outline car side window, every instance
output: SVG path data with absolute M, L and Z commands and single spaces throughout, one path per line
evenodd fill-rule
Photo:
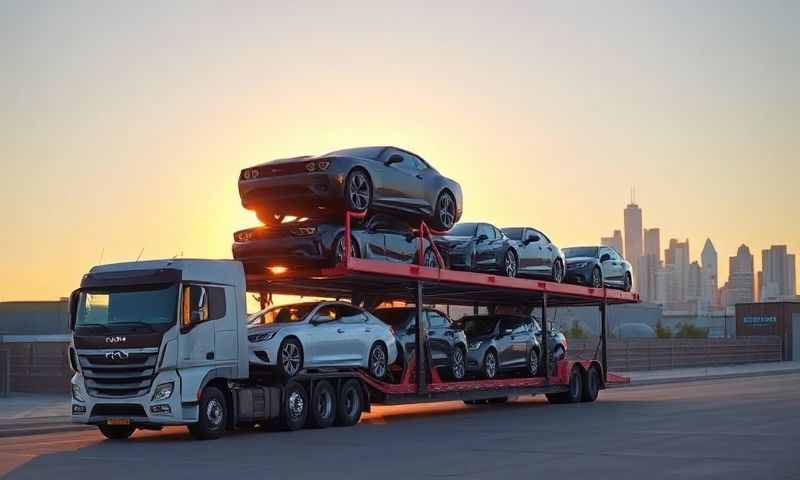
M 366 317 L 361 310 L 356 308 L 343 305 L 337 305 L 336 307 L 337 313 L 338 311 L 337 319 L 343 323 L 347 323 L 351 324 L 358 323 L 362 323 L 366 321 Z
M 434 329 L 441 329 L 449 327 L 449 323 L 446 318 L 439 313 L 434 311 L 428 311 L 428 318 L 429 328 Z
M 517 323 L 513 328 L 513 334 L 519 334 L 528 333 L 531 331 L 530 328 L 530 324 L 528 321 L 520 319 Z
M 485 235 L 488 239 L 492 239 L 493 238 L 493 234 L 492 230 L 488 225 L 484 224 L 479 224 L 477 228 L 476 234 L 479 238 L 481 235 Z
M 417 174 L 421 170 L 421 166 L 417 159 L 412 155 L 405 152 L 396 151 L 392 154 L 397 154 L 403 157 L 403 161 L 392 165 L 410 174 Z
M 500 230 L 495 227 L 493 227 L 493 231 L 494 237 L 495 239 L 500 238 L 502 238 L 503 234 Z

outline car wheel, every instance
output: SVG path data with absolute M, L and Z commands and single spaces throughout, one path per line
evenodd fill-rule
M 445 191 L 440 193 L 437 199 L 433 217 L 431 222 L 434 229 L 442 231 L 449 231 L 454 225 L 456 220 L 457 206 L 453 197 L 450 193 Z
M 529 355 L 527 367 L 528 372 L 530 376 L 535 376 L 539 373 L 540 363 L 540 352 L 536 349 L 531 349 Z
M 381 342 L 375 342 L 372 346 L 369 353 L 368 369 L 371 376 L 377 379 L 381 379 L 385 377 L 387 371 L 388 359 L 386 348 Z
M 430 247 L 425 250 L 423 262 L 426 267 L 436 268 L 440 267 L 438 260 L 435 253 Z
M 451 361 L 451 371 L 450 371 L 452 378 L 456 380 L 460 380 L 464 378 L 466 371 L 466 356 L 465 349 L 461 346 L 457 346 L 452 350 Z
M 298 373 L 303 368 L 303 350 L 299 341 L 294 338 L 288 338 L 283 341 L 279 347 L 278 354 L 278 367 L 281 373 L 287 378 L 292 377 Z
M 336 413 L 336 394 L 330 382 L 323 380 L 315 384 L 311 400 L 311 407 L 308 417 L 308 423 L 311 428 L 326 428 L 334 424 Z
M 111 440 L 124 440 L 129 438 L 135 431 L 135 427 L 131 426 L 122 426 L 102 425 L 98 425 L 99 429 L 102 434 L 107 438 Z
M 599 267 L 594 267 L 592 271 L 591 282 L 592 287 L 597 288 L 603 288 L 603 282 L 602 273 Z
M 569 388 L 567 391 L 551 394 L 546 394 L 548 401 L 555 404 L 571 403 L 575 403 L 581 400 L 582 396 L 582 376 L 578 367 L 574 367 L 570 373 L 569 382 Z
M 489 349 L 484 356 L 482 370 L 482 374 L 484 378 L 491 379 L 495 379 L 497 372 L 497 356 L 493 349 Z
M 503 268 L 502 272 L 505 276 L 513 278 L 517 276 L 518 268 L 518 260 L 516 255 L 513 251 L 509 249 L 504 255 Z
M 360 383 L 356 380 L 352 379 L 345 382 L 341 388 L 337 405 L 335 424 L 341 426 L 351 426 L 357 424 L 360 418 L 362 411 L 362 401 L 361 388 Z
M 591 366 L 584 378 L 582 397 L 582 402 L 591 402 L 595 401 L 598 395 L 601 382 L 599 370 L 595 366 Z
M 289 431 L 294 431 L 300 429 L 305 425 L 308 414 L 308 405 L 309 405 L 307 393 L 304 387 L 298 382 L 293 381 L 288 383 L 285 389 L 285 394 L 281 411 L 280 425 L 282 429 Z
M 353 170 L 348 176 L 346 181 L 345 198 L 347 209 L 351 211 L 360 212 L 366 211 L 370 207 L 372 199 L 372 185 L 368 175 L 364 170 Z
M 256 215 L 259 221 L 266 225 L 271 225 L 278 224 L 282 223 L 285 218 L 285 215 L 276 213 L 272 211 L 268 210 L 256 210 Z
M 626 292 L 630 292 L 632 288 L 632 280 L 631 275 L 630 273 L 626 273 L 624 282 L 623 289 Z
M 199 406 L 199 415 L 198 422 L 188 425 L 188 429 L 191 435 L 196 438 L 202 440 L 216 439 L 223 435 L 227 422 L 227 417 L 226 402 L 224 394 L 217 388 L 212 386 L 208 386 L 201 391 Z
M 345 245 L 344 236 L 342 233 L 336 240 L 334 245 L 332 262 L 333 266 L 337 265 L 344 262 L 345 252 Z M 350 257 L 360 258 L 360 250 L 355 240 L 351 235 L 350 250 Z
M 556 259 L 553 265 L 552 270 L 552 278 L 554 282 L 558 283 L 562 283 L 564 279 L 564 266 L 561 259 Z

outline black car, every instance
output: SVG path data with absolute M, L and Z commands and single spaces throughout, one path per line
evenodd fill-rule
M 555 361 L 565 358 L 567 350 L 567 340 L 564 334 L 556 328 L 550 326 L 549 330 L 547 347 L 551 358 Z M 537 317 L 532 315 L 531 318 L 533 331 L 536 336 L 537 340 L 540 345 L 542 344 L 542 329 Z
M 544 277 L 559 282 L 563 280 L 563 256 L 558 248 L 549 241 L 546 236 L 531 228 L 507 229 L 517 238 L 512 238 L 503 231 L 488 223 L 458 223 L 446 235 L 436 236 L 434 240 L 444 257 L 448 268 L 478 272 L 495 273 L 511 277 L 521 276 Z
M 483 315 L 465 316 L 456 323 L 465 331 L 468 343 L 467 364 L 467 372 L 478 372 L 484 378 L 495 378 L 501 370 L 525 369 L 530 376 L 538 375 L 541 362 L 541 348 L 535 332 L 533 322 L 529 316 L 502 315 Z
M 235 233 L 232 248 L 234 259 L 242 261 L 248 273 L 259 273 L 268 268 L 282 267 L 287 269 L 332 266 L 341 262 L 345 252 L 344 239 L 345 228 L 339 224 L 320 222 L 309 219 L 247 229 Z M 351 228 L 351 256 L 401 263 L 418 263 L 419 238 L 406 222 L 384 215 L 375 215 L 364 223 Z M 439 265 L 428 240 L 423 238 L 424 265 L 434 267 Z
M 603 246 L 585 246 L 579 247 L 564 248 L 564 252 L 566 259 L 566 278 L 567 282 L 599 288 L 606 286 L 621 289 L 625 291 L 630 291 L 632 287 L 632 266 L 614 248 Z
M 445 314 L 437 310 L 426 308 L 424 310 L 428 324 L 428 335 L 432 361 L 435 368 L 444 368 L 449 377 L 455 379 L 461 379 L 465 376 L 466 368 L 467 338 L 463 330 L 453 324 Z M 402 308 L 382 308 L 370 312 L 393 328 L 398 344 L 398 360 L 405 368 L 414 355 L 416 340 L 416 307 L 406 307 Z
M 307 156 L 275 160 L 242 170 L 238 182 L 241 201 L 244 207 L 255 211 L 259 219 L 266 224 L 280 222 L 285 216 L 310 217 L 339 213 L 345 210 L 360 212 L 368 210 L 411 216 L 416 221 L 421 217 L 435 229 L 448 231 L 461 217 L 463 202 L 461 188 L 457 182 L 443 176 L 419 156 L 397 147 L 382 146 L 345 149 L 314 157 Z

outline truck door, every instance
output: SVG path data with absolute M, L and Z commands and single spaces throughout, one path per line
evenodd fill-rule
M 238 334 L 237 323 L 235 291 L 232 286 L 213 287 L 209 286 L 207 290 L 209 297 L 209 319 L 214 326 L 214 358 L 218 361 L 236 361 L 238 357 L 237 338 Z
M 209 321 L 210 316 L 209 297 L 208 291 L 206 286 L 194 284 L 184 284 L 182 292 L 181 325 L 178 345 L 180 364 L 185 367 L 193 367 L 213 364 L 215 355 L 214 348 L 215 327 L 214 322 Z

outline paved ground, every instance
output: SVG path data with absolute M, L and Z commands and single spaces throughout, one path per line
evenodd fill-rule
M 191 442 L 183 429 L 136 433 L 130 442 L 107 442 L 95 431 L 85 431 L 0 439 L 0 474 L 7 473 L 7 478 L 80 478 L 84 479 L 157 478 L 171 475 L 175 478 L 271 478 L 373 479 L 454 477 L 459 479 L 518 478 L 607 478 L 798 479 L 800 472 L 800 373 L 605 390 L 596 404 L 549 405 L 541 398 L 519 400 L 506 405 L 467 407 L 459 403 L 378 408 L 357 427 L 287 433 L 242 432 L 212 442 Z

